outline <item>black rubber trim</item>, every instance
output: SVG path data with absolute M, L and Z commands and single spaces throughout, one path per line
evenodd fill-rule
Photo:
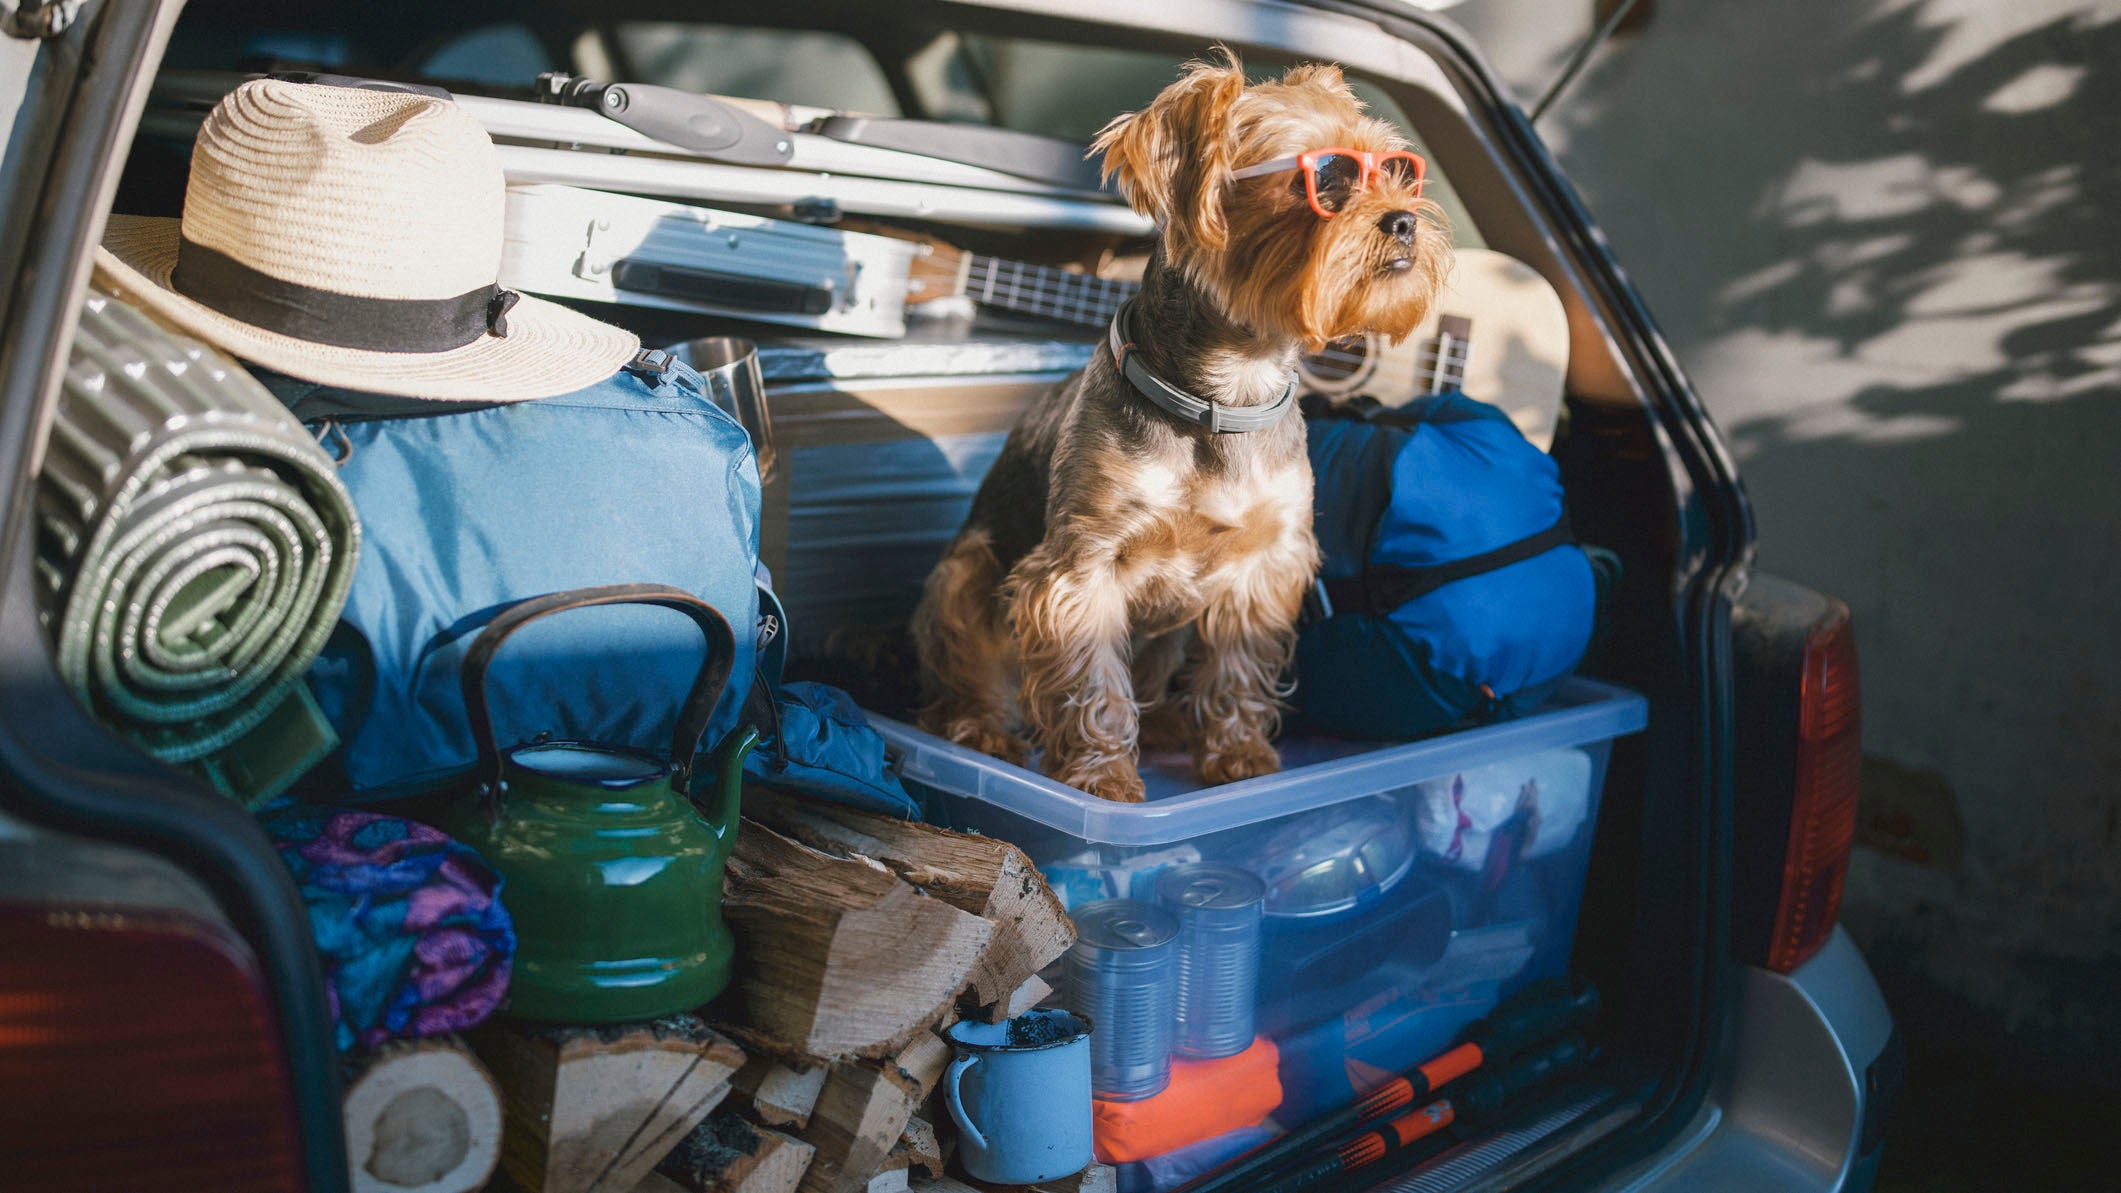
M 81 295 L 76 284 L 102 222 L 97 202 L 120 163 L 134 95 L 147 86 L 160 22 L 154 0 L 106 0 L 51 53 L 77 52 L 83 69 L 65 105 L 49 161 L 23 160 L 16 169 L 43 172 L 44 184 L 27 234 L 21 271 L 0 283 L 13 287 L 0 335 L 0 486 L 10 497 L 0 536 L 0 806 L 11 816 L 58 831 L 136 847 L 170 859 L 204 883 L 257 954 L 274 1005 L 292 1083 L 309 1193 L 343 1193 L 349 1180 L 339 1103 L 339 1074 L 321 971 L 296 885 L 252 816 L 191 778 L 159 765 L 94 724 L 61 686 L 36 615 L 32 471 L 43 396 L 66 359 L 63 335 Z M 25 104 L 52 103 L 50 97 L 31 94 Z

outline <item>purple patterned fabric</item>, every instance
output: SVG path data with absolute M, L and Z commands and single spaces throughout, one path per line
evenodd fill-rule
M 368 811 L 298 804 L 266 810 L 260 818 L 301 889 L 321 956 L 340 1048 L 371 1047 L 394 1038 L 415 1038 L 463 1030 L 483 1021 L 500 1003 L 506 991 L 515 941 L 512 923 L 499 898 L 502 881 L 471 848 L 426 825 Z

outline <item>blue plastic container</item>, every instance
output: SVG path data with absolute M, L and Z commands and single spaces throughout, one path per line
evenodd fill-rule
M 899 755 L 901 776 L 933 822 L 1007 839 L 1026 849 L 1070 907 L 1105 898 L 1155 899 L 1157 877 L 1171 866 L 1206 862 L 1250 868 L 1266 885 L 1256 1023 L 1280 1050 L 1283 1105 L 1268 1125 L 1285 1129 L 1341 1104 L 1449 1046 L 1464 1026 L 1531 979 L 1563 973 L 1567 965 L 1612 741 L 1646 727 L 1648 703 L 1636 693 L 1579 677 L 1564 682 L 1542 711 L 1520 719 L 1401 745 L 1297 737 L 1278 742 L 1285 769 L 1269 776 L 1203 789 L 1181 755 L 1145 757 L 1146 803 L 1113 804 L 881 717 L 875 723 Z

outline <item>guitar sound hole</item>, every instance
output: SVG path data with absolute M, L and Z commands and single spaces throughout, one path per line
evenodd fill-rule
M 1352 337 L 1330 342 L 1325 348 L 1304 358 L 1302 363 L 1306 372 L 1319 381 L 1328 383 L 1342 381 L 1361 373 L 1367 364 L 1370 349 L 1367 337 Z

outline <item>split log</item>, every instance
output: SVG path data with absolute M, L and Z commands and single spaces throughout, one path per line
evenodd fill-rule
M 738 1047 L 691 1016 L 678 1016 L 648 1024 L 529 1029 L 491 1024 L 475 1033 L 471 1041 L 507 1096 L 501 1167 L 527 1193 L 625 1193 L 720 1103 L 746 1057 Z
M 994 937 L 972 973 L 969 1001 L 980 1008 L 996 1008 L 1025 982 L 1068 950 L 1076 934 L 1064 908 L 1025 853 L 1007 842 L 794 796 L 761 793 L 747 801 L 747 812 L 795 840 L 827 853 L 876 859 L 917 888 L 995 925 Z M 991 1009 L 980 1017 L 991 1023 L 1007 1016 Z
M 501 1152 L 502 1106 L 496 1083 L 474 1056 L 453 1036 L 388 1044 L 356 1061 L 341 1108 L 356 1193 L 462 1193 L 481 1188 L 492 1174 Z
M 748 1100 L 754 1116 L 765 1125 L 800 1131 L 807 1126 L 813 1108 L 827 1076 L 827 1066 L 796 1067 L 767 1056 L 754 1056 L 734 1077 L 734 1087 L 737 1093 Z
M 945 1163 L 936 1131 L 927 1120 L 916 1117 L 910 1120 L 898 1143 L 887 1160 L 887 1167 L 898 1167 L 906 1170 L 910 1178 L 930 1180 L 942 1177 L 945 1173 Z
M 686 1186 L 659 1172 L 651 1170 L 634 1187 L 631 1193 L 688 1193 Z
M 755 1125 L 725 1106 L 699 1125 L 657 1167 L 685 1188 L 710 1193 L 795 1193 L 814 1153 L 810 1145 L 778 1131 Z
M 920 1105 L 930 1096 L 952 1056 L 950 1045 L 926 1032 L 898 1054 L 880 1061 L 863 1061 L 835 1066 L 828 1076 L 804 1137 L 817 1151 L 801 1186 L 802 1193 L 862 1193 L 872 1177 L 882 1170 Z
M 1039 976 L 1035 975 L 1028 979 L 992 1011 L 994 1017 L 986 1021 L 997 1022 L 1024 1014 L 1036 1008 L 1054 994 L 1053 988 Z
M 890 1055 L 946 1014 L 994 935 L 993 924 L 924 894 L 872 859 L 833 857 L 747 820 L 739 834 L 725 877 L 724 913 L 743 949 L 737 987 L 747 1026 L 787 1052 L 833 1062 Z

